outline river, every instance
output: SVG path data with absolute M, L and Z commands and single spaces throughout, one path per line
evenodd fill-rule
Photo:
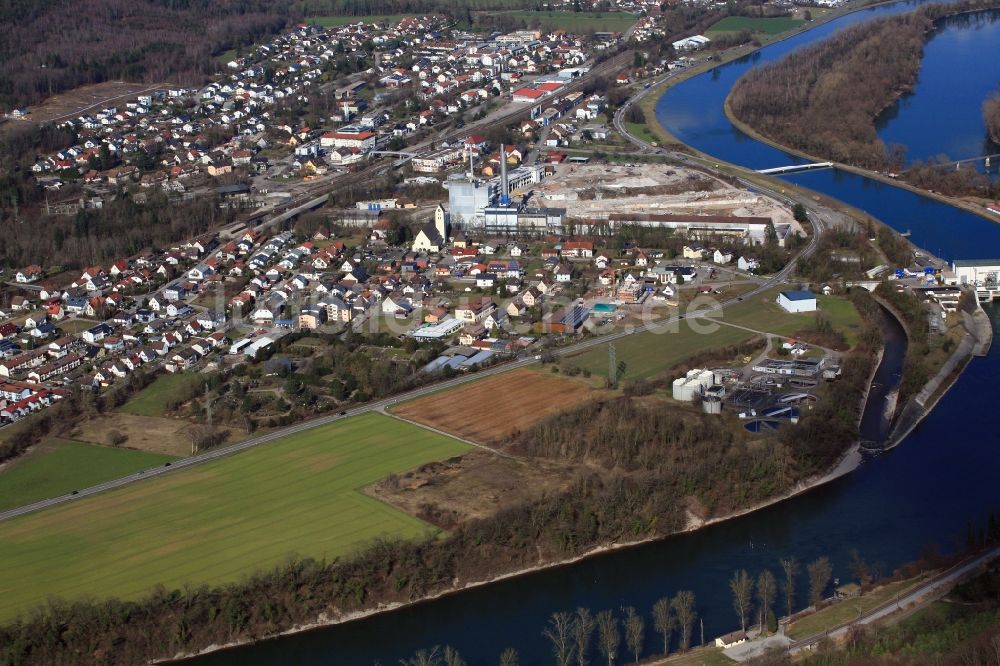
M 878 122 L 879 136 L 887 144 L 899 143 L 907 145 L 907 160 L 927 160 L 943 154 L 955 160 L 1000 153 L 1000 147 L 989 139 L 980 106 L 991 94 L 1000 90 L 1000 58 L 996 58 L 996 48 L 1000 41 L 1000 12 L 981 12 L 972 14 L 950 17 L 938 22 L 926 45 L 925 54 L 914 91 L 900 99 L 883 113 Z M 990 172 L 996 174 L 1000 160 L 992 159 Z M 942 127 L 944 131 L 925 131 L 929 127 Z M 961 86 L 955 86 L 956 75 L 961 76 Z M 984 162 L 980 161 L 974 164 L 983 172 Z
M 216 665 L 275 664 L 393 664 L 422 647 L 449 644 L 457 648 L 470 665 L 495 664 L 504 647 L 517 647 L 523 664 L 551 664 L 551 650 L 541 631 L 551 613 L 583 606 L 595 611 L 633 605 L 647 616 L 655 599 L 685 589 L 695 591 L 707 639 L 737 628 L 727 582 L 734 569 L 745 568 L 755 574 L 766 566 L 779 573 L 778 558 L 793 555 L 803 564 L 825 554 L 834 562 L 835 576 L 849 578 L 848 562 L 852 548 L 887 571 L 918 554 L 925 543 L 935 542 L 945 551 L 964 539 L 967 522 L 981 522 L 1000 502 L 996 481 L 998 438 L 984 431 L 985 417 L 995 409 L 995 379 L 1000 373 L 1000 345 L 994 345 L 987 358 L 975 359 L 929 417 L 897 449 L 865 463 L 856 472 L 798 497 L 740 518 L 658 542 L 596 557 L 575 564 L 504 581 L 366 619 L 208 655 L 193 662 Z M 742 135 L 724 118 L 722 103 L 730 86 L 750 65 L 772 59 L 848 24 L 914 7 L 910 2 L 857 12 L 678 85 L 666 94 L 658 106 L 658 118 L 681 140 L 728 161 L 756 168 L 795 163 L 794 158 Z M 834 170 L 798 174 L 790 179 L 859 207 L 900 230 L 911 229 L 914 242 L 945 257 L 980 258 L 1000 255 L 1000 225 L 908 192 Z M 655 651 L 658 641 L 647 619 L 646 655 Z M 799 577 L 799 606 L 804 605 L 806 579 Z M 997 309 L 988 309 L 995 329 L 999 322 Z M 974 70 L 965 67 L 955 85 Z

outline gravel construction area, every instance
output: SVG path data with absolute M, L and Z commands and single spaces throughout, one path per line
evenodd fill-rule
M 589 164 L 581 165 L 564 164 L 535 188 L 535 202 L 540 206 L 567 208 L 568 218 L 605 219 L 613 212 L 628 212 L 674 214 L 729 215 L 743 217 L 771 217 L 775 224 L 791 224 L 794 231 L 801 228 L 787 208 L 769 197 L 733 187 L 723 181 L 695 170 L 660 164 L 618 165 Z

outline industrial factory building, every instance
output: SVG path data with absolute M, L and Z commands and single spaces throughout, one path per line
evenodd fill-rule
M 497 233 L 508 235 L 523 233 L 546 233 L 555 228 L 561 230 L 565 215 L 565 209 L 528 209 L 523 202 L 513 202 L 511 194 L 541 181 L 543 171 L 541 166 L 522 166 L 507 172 L 506 160 L 500 160 L 501 173 L 497 178 L 486 180 L 476 178 L 472 173 L 472 163 L 470 154 L 470 173 L 450 177 L 446 183 L 449 194 L 449 214 L 453 224 L 472 229 L 484 229 Z M 504 146 L 500 145 L 500 153 L 505 154 Z

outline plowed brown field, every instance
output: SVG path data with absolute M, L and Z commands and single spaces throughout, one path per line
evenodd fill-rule
M 393 413 L 410 420 L 483 444 L 495 443 L 513 432 L 527 428 L 546 416 L 610 394 L 606 390 L 591 388 L 582 382 L 529 369 L 520 369 L 490 377 L 458 388 L 429 395 L 403 404 L 393 409 Z

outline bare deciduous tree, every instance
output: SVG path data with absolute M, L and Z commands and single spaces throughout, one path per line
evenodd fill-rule
M 851 549 L 851 569 L 852 573 L 857 580 L 863 591 L 866 586 L 870 583 L 871 577 L 871 570 L 866 560 L 861 555 L 857 549 Z
M 786 605 L 786 612 L 789 617 L 793 614 L 793 610 L 795 598 L 795 580 L 798 574 L 799 566 L 797 559 L 793 556 L 786 559 L 781 559 L 780 563 L 784 574 L 783 587 Z
M 753 583 L 750 576 L 746 570 L 741 570 L 734 573 L 729 583 L 731 591 L 733 595 L 733 606 L 738 616 L 741 623 L 741 628 L 745 633 L 747 626 L 747 620 L 750 614 Z
M 626 644 L 634 657 L 635 663 L 638 663 L 645 639 L 645 619 L 637 613 L 634 607 L 630 606 L 625 609 L 625 617 L 624 621 L 625 637 Z
M 499 660 L 499 666 L 519 666 L 519 656 L 517 651 L 513 648 L 506 648 L 501 654 Z
M 767 615 L 771 612 L 774 602 L 776 594 L 776 583 L 774 575 L 768 570 L 764 569 L 759 576 L 757 580 L 757 599 L 759 604 L 760 624 L 760 630 L 763 634 Z
M 814 561 L 807 566 L 807 571 L 810 583 L 810 604 L 816 606 L 823 600 L 826 588 L 832 576 L 832 566 L 828 558 L 824 556 Z
M 456 649 L 450 646 L 445 646 L 443 653 L 443 659 L 445 666 L 466 666 L 466 662 L 462 658 Z
M 671 606 L 677 619 L 677 622 L 680 629 L 680 649 L 686 652 L 690 645 L 691 634 L 697 615 L 695 607 L 695 596 L 693 592 L 689 591 L 679 591 L 671 602 Z
M 618 625 L 618 621 L 610 610 L 604 610 L 597 614 L 596 619 L 598 630 L 598 637 L 600 650 L 607 660 L 608 665 L 612 666 L 615 659 L 618 653 L 620 642 L 620 633 Z
M 654 629 L 661 635 L 663 642 L 663 655 L 669 654 L 669 644 L 675 621 L 671 611 L 671 603 L 669 597 L 664 597 L 657 600 L 654 604 L 652 610 Z
M 542 633 L 550 641 L 557 666 L 569 666 L 572 660 L 573 654 L 572 627 L 572 616 L 565 612 L 557 612 L 550 617 L 549 624 Z
M 118 430 L 109 430 L 106 436 L 106 441 L 109 446 L 115 448 L 119 447 L 127 441 L 129 438 Z
M 581 607 L 576 610 L 576 615 L 573 621 L 572 631 L 577 664 L 579 666 L 586 666 L 589 662 L 590 645 L 592 636 L 596 625 L 594 618 L 589 609 Z
M 422 649 L 417 651 L 413 657 L 400 661 L 401 666 L 441 666 L 442 659 L 440 646 L 435 646 L 430 649 Z

